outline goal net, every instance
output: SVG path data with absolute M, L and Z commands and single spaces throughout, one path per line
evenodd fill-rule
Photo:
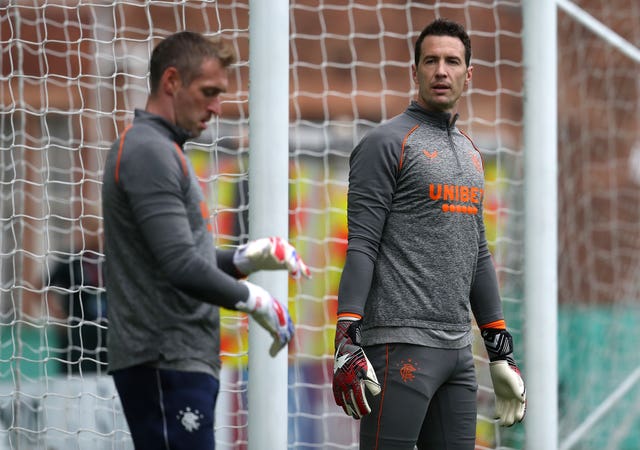
M 559 2 L 558 19 L 559 41 L 558 51 L 559 209 L 559 342 L 559 425 L 561 449 L 635 449 L 640 440 L 640 354 L 635 347 L 640 338 L 637 324 L 640 317 L 640 128 L 640 3 L 632 0 L 616 0 L 607 2 L 587 1 Z
M 107 292 L 104 288 L 102 222 L 99 196 L 104 158 L 111 143 L 146 100 L 148 56 L 156 43 L 172 32 L 187 29 L 226 37 L 241 57 L 232 70 L 231 85 L 223 100 L 223 114 L 199 140 L 186 148 L 207 197 L 218 245 L 235 246 L 248 238 L 247 178 L 252 169 L 248 164 L 249 0 L 187 1 L 16 0 L 0 3 L 1 102 L 0 124 L 0 448 L 132 448 L 130 437 L 111 378 L 106 375 Z M 348 158 L 353 147 L 369 128 L 403 111 L 415 93 L 411 80 L 412 45 L 424 25 L 436 17 L 447 17 L 465 24 L 473 43 L 474 80 L 461 103 L 459 125 L 471 135 L 483 154 L 487 178 L 485 209 L 488 236 L 498 272 L 507 321 L 516 341 L 516 358 L 522 363 L 522 331 L 535 326 L 522 317 L 523 276 L 523 107 L 522 14 L 520 1 L 290 0 L 290 180 L 289 236 L 312 269 L 313 279 L 289 283 L 289 305 L 297 327 L 289 358 L 288 423 L 289 449 L 357 449 L 357 425 L 334 404 L 331 388 L 337 291 L 346 249 L 346 203 Z M 591 416 L 640 366 L 636 352 L 640 265 L 639 199 L 640 161 L 638 62 L 624 55 L 568 13 L 559 12 L 560 312 L 561 435 L 581 439 L 580 449 L 625 448 L 638 440 L 638 387 L 632 383 L 623 402 Z M 219 449 L 247 449 L 247 321 L 244 315 L 223 311 L 221 391 L 216 412 L 216 442 Z M 479 402 L 476 449 L 523 449 L 525 424 L 504 431 L 493 420 L 493 396 L 484 349 L 476 338 Z M 583 1 L 575 2 L 638 47 L 640 8 L 635 0 Z M 585 437 L 579 428 L 591 417 L 598 420 Z

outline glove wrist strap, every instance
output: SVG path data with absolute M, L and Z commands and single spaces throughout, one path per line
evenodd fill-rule
M 506 360 L 511 365 L 515 365 L 513 357 L 513 339 L 510 333 L 506 329 L 484 328 L 481 332 L 490 361 Z
M 234 253 L 233 258 L 233 263 L 237 271 L 244 276 L 247 276 L 255 271 L 251 262 L 245 253 L 246 253 L 247 243 L 238 247 Z
M 336 336 L 335 340 L 336 348 L 338 348 L 338 345 L 344 342 L 359 346 L 361 345 L 361 328 L 362 320 L 351 316 L 346 316 L 338 319 L 336 327 Z

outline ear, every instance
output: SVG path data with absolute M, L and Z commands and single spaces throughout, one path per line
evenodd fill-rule
M 417 69 L 415 64 L 412 64 L 411 68 L 412 72 L 412 77 L 413 81 L 416 85 L 418 84 L 417 73 Z
M 473 66 L 469 66 L 467 69 L 465 83 L 465 87 L 468 86 L 468 85 L 472 78 Z
M 180 76 L 177 69 L 173 66 L 169 66 L 164 72 L 161 78 L 161 83 L 160 83 L 162 91 L 169 96 L 173 96 L 177 90 L 181 87 L 182 84 Z

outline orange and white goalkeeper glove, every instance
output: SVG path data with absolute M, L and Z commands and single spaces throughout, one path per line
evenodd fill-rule
M 233 259 L 234 265 L 242 274 L 247 275 L 260 270 L 277 270 L 284 269 L 288 270 L 289 274 L 295 278 L 299 278 L 301 275 L 307 278 L 311 278 L 311 273 L 309 269 L 297 252 L 295 248 L 285 240 L 279 237 L 270 237 L 250 241 L 236 249 Z
M 481 332 L 490 361 L 489 367 L 496 400 L 496 412 L 500 426 L 510 426 L 523 420 L 526 409 L 526 390 L 522 377 L 513 357 L 513 339 L 510 333 L 505 329 L 485 328 Z

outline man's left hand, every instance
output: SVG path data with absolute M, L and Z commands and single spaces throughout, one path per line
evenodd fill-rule
M 233 260 L 236 267 L 242 274 L 247 275 L 260 270 L 275 270 L 286 269 L 292 277 L 297 278 L 303 276 L 307 278 L 311 278 L 311 273 L 309 269 L 297 252 L 295 248 L 285 240 L 279 237 L 270 237 L 250 241 L 247 243 L 238 247 L 234 255 Z
M 496 415 L 501 426 L 510 426 L 523 420 L 526 409 L 526 389 L 513 355 L 513 338 L 507 330 L 502 328 L 483 328 L 481 332 L 490 361 L 490 373 L 496 399 Z
M 523 420 L 526 408 L 526 390 L 518 369 L 515 365 L 511 365 L 505 360 L 490 361 L 490 373 L 494 389 L 496 400 L 496 413 L 500 426 L 510 426 Z

